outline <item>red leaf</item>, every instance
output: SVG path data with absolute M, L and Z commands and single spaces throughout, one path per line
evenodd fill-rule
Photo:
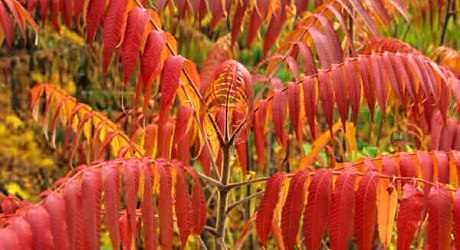
M 344 61 L 342 48 L 341 47 L 341 43 L 337 34 L 337 33 L 334 28 L 331 21 L 323 15 L 316 15 L 322 26 L 324 33 L 324 34 L 327 38 L 326 41 L 326 45 L 328 49 L 328 53 L 330 57 L 331 61 L 331 63 L 338 64 L 343 62 Z
M 123 75 L 123 81 L 124 85 L 126 85 L 133 72 L 137 62 L 139 56 L 141 45 L 144 35 L 145 28 L 150 18 L 150 14 L 148 10 L 141 8 L 135 8 L 129 12 L 128 17 L 126 29 L 122 46 L 122 53 Z
M 417 176 L 415 163 L 414 162 L 410 155 L 404 152 L 403 151 L 400 155 L 400 172 L 402 177 L 415 177 Z M 404 184 L 408 182 L 406 181 L 401 182 Z
M 377 98 L 382 113 L 382 117 L 385 122 L 386 119 L 386 105 L 388 97 L 388 92 L 387 81 L 386 81 L 384 69 L 381 68 L 383 64 L 381 57 L 374 54 L 372 54 L 370 58 L 371 58 L 371 62 L 373 71 L 373 75 L 375 80 L 375 83 Z
M 309 28 L 309 32 L 310 34 L 317 51 L 318 56 L 320 60 L 321 65 L 323 69 L 330 69 L 333 62 L 330 53 L 329 49 L 330 49 L 328 45 L 329 45 L 328 37 L 320 31 L 314 27 L 313 26 Z
M 158 166 L 158 170 L 160 177 L 160 185 L 158 203 L 159 210 L 160 232 L 160 244 L 162 249 L 172 249 L 173 228 L 172 193 L 171 176 L 169 166 L 164 163 Z
M 191 232 L 192 224 L 192 219 L 193 213 L 191 205 L 191 199 L 189 194 L 188 185 L 187 185 L 183 166 L 179 165 L 179 166 L 175 165 L 176 173 L 176 179 L 175 208 L 177 220 L 177 223 L 179 230 L 181 242 L 181 250 L 185 247 L 188 238 Z
M 258 209 L 256 221 L 256 228 L 259 239 L 262 245 L 265 246 L 267 245 L 268 235 L 270 231 L 273 216 L 276 205 L 278 202 L 280 189 L 285 179 L 285 173 L 276 173 L 271 176 L 266 185 L 266 189 L 263 197 L 262 198 Z
M 231 34 L 231 44 L 233 45 L 235 42 L 238 35 L 240 31 L 240 29 L 243 19 L 245 10 L 247 6 L 248 2 L 248 0 L 244 0 L 242 1 L 238 1 L 238 2 L 233 18 Z
M 136 233 L 136 215 L 137 201 L 137 197 L 139 182 L 139 166 L 137 160 L 127 160 L 123 165 L 123 174 L 124 178 L 123 179 L 124 183 L 125 195 L 125 202 L 127 210 L 128 228 L 127 227 L 128 239 L 129 245 L 132 246 L 132 240 L 135 239 Z
M 335 99 L 342 123 L 343 128 L 345 128 L 346 121 L 348 116 L 348 106 L 347 93 L 346 86 L 344 80 L 344 72 L 342 71 L 342 67 L 339 65 L 334 64 L 332 67 L 333 82 L 334 84 Z
M 457 121 L 452 118 L 448 118 L 446 124 L 442 129 L 441 134 L 441 139 L 439 147 L 440 150 L 444 151 L 448 151 L 452 149 L 454 144 L 455 135 L 457 132 Z
M 303 229 L 305 244 L 308 249 L 319 249 L 324 232 L 326 228 L 330 209 L 332 188 L 332 176 L 330 171 L 322 168 L 316 171 L 315 175 L 312 177 L 308 192 L 309 192 L 307 204 L 303 216 Z
M 395 94 L 404 108 L 404 103 L 403 88 L 404 86 L 400 74 L 396 74 L 396 68 L 397 66 L 392 58 L 393 58 L 393 54 L 386 52 L 383 55 L 383 61 L 388 77 L 388 79 L 390 83 Z
M 346 84 L 347 82 L 348 93 L 351 109 L 354 123 L 356 124 L 358 119 L 358 115 L 361 99 L 361 84 L 358 78 L 357 77 L 357 69 L 355 63 L 356 59 L 351 61 L 346 61 L 345 64 Z
M 28 223 L 23 217 L 19 217 L 15 219 L 14 219 L 12 223 L 10 224 L 8 228 L 13 231 L 14 231 L 15 235 L 20 239 L 19 244 L 20 249 L 31 249 L 33 244 L 33 236 L 30 225 Z M 11 249 L 13 248 L 8 248 Z
M 18 247 L 20 244 L 20 242 L 15 232 L 9 228 L 0 228 L 0 238 L 2 239 L 0 242 L 0 249 L 4 250 L 11 249 L 19 249 Z M 29 248 L 31 249 L 31 245 Z
M 148 101 L 149 103 L 152 90 L 153 80 L 158 76 L 161 71 L 161 55 L 166 43 L 166 38 L 163 32 L 157 31 L 153 31 L 149 33 L 142 56 L 140 69 L 142 82 L 145 87 L 144 106 L 144 111 L 147 109 Z
M 254 140 L 257 156 L 257 162 L 261 171 L 265 168 L 266 154 L 266 140 L 265 133 L 266 135 L 267 112 L 267 101 L 262 99 L 259 103 L 259 108 L 257 112 L 254 116 L 254 122 L 253 126 L 254 136 Z
M 286 11 L 284 10 L 284 6 L 280 5 L 274 12 L 271 17 L 270 22 L 267 29 L 267 34 L 266 32 L 265 37 L 263 49 L 263 56 L 267 55 L 272 46 L 274 45 L 280 33 L 285 19 Z
M 339 176 L 335 184 L 335 188 L 332 194 L 331 210 L 328 225 L 331 249 L 347 249 L 350 238 L 351 240 L 353 225 L 353 209 L 355 192 L 354 191 L 356 176 L 354 168 L 350 166 L 346 166 L 344 171 Z
M 270 4 L 266 1 L 256 1 L 255 4 L 251 17 L 247 34 L 247 47 L 250 47 L 255 36 L 266 16 L 268 11 L 269 5 Z
M 104 13 L 105 4 L 105 0 L 89 0 L 86 15 L 86 28 L 87 38 L 90 45 L 92 47 L 93 40 L 95 36 L 97 29 L 98 29 L 103 17 Z M 111 4 L 115 2 L 117 1 L 111 1 Z M 42 10 L 43 10 L 44 6 L 41 6 Z M 105 24 L 104 26 L 104 30 L 106 30 Z M 46 15 L 42 17 L 45 19 Z M 105 22 L 107 22 L 107 18 L 106 17 Z M 43 15 L 43 11 L 42 12 Z
M 397 240 L 397 249 L 409 249 L 420 220 L 421 216 L 422 207 L 424 202 L 424 196 L 421 190 L 417 189 L 413 184 L 408 184 L 403 187 L 402 199 L 399 211 L 397 218 L 397 231 L 398 235 Z
M 47 19 L 48 13 L 47 13 L 49 6 L 48 1 L 50 0 L 40 0 L 40 16 L 42 17 L 42 21 L 44 25 L 45 24 Z
M 452 219 L 451 211 L 452 207 L 452 198 L 449 190 L 441 186 L 433 186 L 430 191 L 428 198 L 428 230 L 427 237 L 428 249 L 446 249 L 446 247 L 450 246 L 451 241 Z
M 315 78 L 311 77 L 305 77 L 303 82 L 302 84 L 303 92 L 303 96 L 304 100 L 303 101 L 304 105 L 305 113 L 310 129 L 311 135 L 312 133 L 313 138 L 316 138 L 315 121 L 316 114 L 317 110 L 317 98 L 318 100 L 316 89 L 316 83 Z
M 105 76 L 107 72 L 108 67 L 114 51 L 122 34 L 122 29 L 124 25 L 124 18 L 128 3 L 128 0 L 112 0 L 109 4 L 104 21 L 102 41 L 104 53 L 103 68 L 103 76 Z M 104 0 L 91 0 L 94 1 L 100 1 L 104 2 Z
M 212 17 L 209 28 L 209 32 L 211 33 L 214 29 L 217 24 L 222 17 L 224 13 L 224 8 L 222 4 L 222 1 L 210 1 L 208 2 L 209 6 L 209 9 L 212 15 Z
M 169 56 L 166 60 L 163 68 L 160 89 L 161 94 L 160 109 L 160 125 L 162 119 L 164 120 L 172 105 L 173 100 L 176 94 L 177 89 L 179 86 L 180 78 L 183 62 L 183 58 L 178 56 Z
M 83 247 L 87 247 L 87 243 L 84 230 L 82 210 L 82 192 L 80 184 L 76 180 L 71 180 L 64 186 L 64 197 L 66 209 L 66 222 L 68 226 L 68 237 L 70 245 L 70 249 L 82 249 Z
M 350 0 L 354 10 L 362 17 L 366 25 L 367 25 L 371 32 L 374 37 L 378 37 L 378 33 L 374 22 L 370 15 L 368 10 L 366 10 L 362 4 L 362 2 L 358 0 Z
M 443 184 L 448 184 L 450 180 L 449 165 L 449 158 L 447 154 L 445 152 L 435 151 L 434 154 L 435 159 L 436 157 L 438 172 L 438 182 L 445 183 Z
M 26 219 L 30 226 L 31 231 L 33 236 L 32 245 L 32 249 L 54 249 L 53 236 L 51 232 L 50 217 L 46 210 L 40 206 L 36 206 L 31 208 L 26 215 Z
M 297 236 L 299 229 L 299 225 L 300 219 L 304 205 L 305 193 L 305 189 L 306 181 L 309 176 L 307 170 L 300 170 L 292 179 L 290 183 L 288 194 L 284 205 L 282 210 L 281 225 L 282 232 L 285 248 L 289 250 L 294 248 L 295 240 Z
M 382 158 L 382 173 L 389 176 L 398 176 L 398 169 L 396 164 L 392 157 L 384 156 Z
M 60 0 L 51 0 L 51 22 L 56 32 L 60 33 L 60 24 L 58 20 L 58 17 L 60 9 Z M 93 39 L 102 19 L 102 15 L 103 13 L 102 12 L 100 17 L 99 14 L 100 13 L 92 13 L 98 16 L 96 17 L 100 21 L 97 21 L 97 25 L 93 32 L 94 32 L 94 35 L 92 37 Z M 90 44 L 92 47 L 92 40 L 90 40 Z M 89 30 L 87 26 L 87 32 L 89 32 Z M 88 21 L 87 20 L 87 24 L 88 26 Z M 89 11 L 88 9 L 88 11 L 87 14 Z M 88 19 L 88 14 L 87 17 Z M 89 41 L 89 36 L 88 39 Z
M 103 171 L 103 178 L 104 200 L 104 205 L 106 212 L 106 219 L 110 237 L 112 244 L 113 249 L 119 249 L 120 240 L 119 229 L 119 220 L 118 215 L 119 211 L 120 197 L 119 170 L 117 164 L 110 165 L 104 166 Z
M 67 231 L 67 225 L 65 220 L 66 215 L 65 204 L 63 197 L 55 192 L 51 192 L 47 197 L 45 203 L 45 207 L 50 217 L 51 231 L 53 236 L 54 246 L 58 249 L 69 249 L 69 241 Z
M 142 168 L 144 179 L 144 188 L 143 197 L 141 205 L 141 210 L 143 222 L 144 230 L 144 235 L 148 235 L 150 237 L 145 237 L 145 250 L 153 250 L 157 249 L 157 231 L 156 233 L 157 225 L 155 216 L 155 209 L 153 197 L 153 191 L 154 177 L 152 169 L 153 165 L 147 162 L 148 163 L 143 164 Z
M 247 133 L 246 129 L 242 129 L 239 134 L 237 139 L 235 143 L 235 147 L 237 152 L 238 161 L 241 167 L 242 173 L 244 178 L 245 178 L 247 169 L 247 147 L 246 145 Z M 245 117 L 242 113 L 235 110 L 233 113 L 232 122 L 233 127 L 233 131 L 242 123 Z
M 460 190 L 458 190 L 455 194 L 453 200 L 453 227 L 455 243 L 455 247 L 456 249 L 460 249 Z
M 371 117 L 371 120 L 374 121 L 374 116 L 375 96 L 375 90 L 374 81 L 371 81 L 371 75 L 372 73 L 370 68 L 370 64 L 366 57 L 358 57 L 358 67 L 363 85 L 364 95 L 366 99 L 369 109 Z
M 82 183 L 82 197 L 84 197 L 84 201 L 82 204 L 82 212 L 83 216 L 86 235 L 89 245 L 89 249 L 93 249 L 95 250 L 100 248 L 100 236 L 101 214 L 100 203 L 101 205 L 101 173 L 100 169 L 88 169 L 83 172 Z
M 3 34 L 4 34 L 8 47 L 9 48 L 11 48 L 13 41 L 13 24 L 11 19 L 4 5 L 2 4 L 0 4 L 0 22 Z
M 291 121 L 291 125 L 293 128 L 295 132 L 299 147 L 302 147 L 302 129 L 300 119 L 300 110 L 301 106 L 300 95 L 300 87 L 297 83 L 293 83 L 291 81 L 288 85 L 288 90 L 289 112 L 289 116 Z
M 359 249 L 372 249 L 372 244 L 374 233 L 377 211 L 376 207 L 376 203 L 378 179 L 377 173 L 371 170 L 366 172 L 362 179 L 356 192 L 355 209 L 355 236 L 358 248 Z
M 312 76 L 318 73 L 314 58 L 310 47 L 301 41 L 299 41 L 296 45 L 298 46 L 299 50 L 301 56 L 304 69 L 305 76 Z
M 158 152 L 158 157 L 161 158 L 165 158 L 169 159 L 171 151 L 173 135 L 174 131 L 174 127 L 173 123 L 168 121 L 164 125 L 160 126 L 158 130 L 159 133 L 157 138 Z
M 187 167 L 187 172 L 192 176 L 193 180 L 192 200 L 193 200 L 192 204 L 193 216 L 193 233 L 196 235 L 200 235 L 203 230 L 205 226 L 206 221 L 207 209 L 206 199 L 203 192 L 201 185 L 199 181 L 198 175 L 194 168 L 190 167 Z
M 285 134 L 284 127 L 286 122 L 287 114 L 287 105 L 288 99 L 285 93 L 282 88 L 278 88 L 274 90 L 274 95 L 272 109 L 273 123 L 275 128 L 275 132 L 276 138 L 278 145 L 283 146 L 287 146 L 287 135 Z
M 322 72 L 318 74 L 318 81 L 319 95 L 321 102 L 324 115 L 332 136 L 333 117 L 334 99 L 334 93 L 332 88 L 329 74 L 325 72 Z

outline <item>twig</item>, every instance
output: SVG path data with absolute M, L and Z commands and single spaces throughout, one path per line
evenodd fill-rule
M 440 43 L 441 47 L 444 43 L 445 41 L 445 38 L 447 30 L 447 26 L 449 21 L 452 14 L 450 12 L 452 1 L 453 0 L 448 0 L 448 2 L 446 8 L 445 16 L 443 25 L 441 37 Z
M 263 190 L 248 196 L 228 206 L 227 209 L 226 213 L 228 214 L 232 209 L 252 199 L 253 198 L 263 195 L 265 191 Z

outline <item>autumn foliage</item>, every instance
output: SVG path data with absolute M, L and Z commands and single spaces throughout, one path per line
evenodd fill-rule
M 450 30 L 458 27 L 458 3 L 454 1 L 352 0 L 302 1 L 122 0 L 26 0 L 0 0 L 0 32 L 9 50 L 17 39 L 29 39 L 28 26 L 37 34 L 50 23 L 56 33 L 71 29 L 85 38 L 88 48 L 82 52 L 92 56 L 102 81 L 113 82 L 113 92 L 132 93 L 133 98 L 122 98 L 119 117 L 82 103 L 52 83 L 38 83 L 30 89 L 31 116 L 39 123 L 50 144 L 68 164 L 68 173 L 42 193 L 36 203 L 0 193 L 0 249 L 100 249 L 105 236 L 113 249 L 228 249 L 272 249 L 413 249 L 460 249 L 460 129 L 458 117 L 460 94 L 460 57 L 455 48 L 448 47 Z M 213 38 L 223 33 L 202 63 L 187 58 L 180 49 L 197 41 L 185 40 L 174 31 L 185 27 Z M 430 42 L 429 49 L 413 46 L 404 40 L 410 29 L 440 40 Z M 238 47 L 249 54 L 249 60 L 237 60 Z M 372 144 L 378 151 L 374 154 L 366 153 Z M 236 210 L 244 212 L 235 224 Z M 23 36 L 15 35 L 14 22 Z M 393 139 L 399 132 L 403 139 Z M 404 33 L 398 29 L 408 26 Z

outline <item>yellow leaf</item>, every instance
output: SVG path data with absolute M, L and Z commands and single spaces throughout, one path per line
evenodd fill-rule
M 397 208 L 398 202 L 398 196 L 396 188 L 392 185 L 388 179 L 381 179 L 379 182 L 377 193 L 378 224 L 379 237 L 385 249 L 387 249 L 391 245 L 392 239 L 392 234 L 394 230 L 395 216 Z
M 328 143 L 331 136 L 330 135 L 330 131 L 328 130 L 324 133 L 313 142 L 313 146 L 311 150 L 307 155 L 307 156 L 303 157 L 299 165 L 298 171 L 306 168 L 311 165 L 314 161 L 315 157 L 320 153 L 327 144 Z M 333 125 L 332 129 L 333 133 L 335 133 L 341 128 L 342 124 L 339 120 L 338 122 L 337 122 Z

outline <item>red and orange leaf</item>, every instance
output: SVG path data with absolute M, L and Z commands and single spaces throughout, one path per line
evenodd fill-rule
M 124 162 L 123 167 L 123 177 L 125 197 L 125 202 L 127 210 L 127 218 L 128 222 L 127 233 L 129 245 L 133 247 L 133 239 L 135 239 L 137 233 L 136 221 L 137 196 L 139 184 L 139 173 L 140 171 L 138 163 L 136 160 L 129 160 Z
M 69 241 L 67 232 L 66 215 L 65 201 L 61 195 L 54 192 L 47 196 L 45 203 L 45 207 L 50 217 L 51 230 L 53 237 L 54 246 L 58 249 L 69 249 Z
M 263 246 L 266 246 L 274 212 L 276 205 L 278 202 L 280 189 L 285 179 L 285 173 L 276 173 L 269 179 L 267 183 L 265 192 L 260 203 L 259 208 L 257 213 L 256 224 L 256 228 L 260 241 Z
M 285 203 L 282 210 L 281 225 L 282 232 L 284 243 L 285 248 L 289 250 L 294 248 L 295 242 L 299 229 L 299 224 L 302 211 L 304 207 L 305 193 L 305 189 L 306 181 L 309 176 L 307 170 L 301 170 L 294 176 L 290 182 L 289 190 L 287 196 Z
M 332 249 L 347 249 L 350 238 L 351 239 L 353 227 L 353 211 L 355 195 L 355 186 L 356 176 L 354 168 L 346 165 L 344 171 L 339 176 L 335 184 L 335 188 L 332 194 L 332 198 L 330 214 L 328 226 L 330 241 L 330 245 Z
M 147 9 L 139 8 L 134 8 L 129 12 L 127 22 L 126 30 L 122 46 L 122 53 L 123 75 L 123 81 L 124 85 L 126 85 L 133 72 L 139 57 L 139 53 L 144 35 L 145 28 L 147 24 L 150 19 L 150 14 Z
M 118 249 L 120 244 L 119 225 L 119 218 L 118 218 L 120 199 L 120 189 L 119 170 L 117 165 L 107 165 L 103 167 L 103 178 L 104 200 L 104 205 L 106 212 L 106 221 L 109 232 L 110 237 L 113 249 Z
M 452 221 L 452 197 L 449 190 L 448 190 L 442 186 L 437 185 L 432 187 L 428 196 L 428 224 L 427 237 L 428 249 L 446 249 L 446 247 L 450 246 L 451 241 Z
M 101 173 L 100 169 L 90 169 L 85 171 L 84 171 L 81 184 L 82 188 L 82 197 L 84 198 L 84 202 L 82 202 L 82 212 L 86 237 L 88 241 L 89 249 L 95 250 L 100 248 L 101 214 L 101 207 L 100 209 L 102 191 L 101 186 Z
M 312 178 L 308 191 L 308 199 L 306 207 L 304 211 L 303 220 L 303 231 L 305 244 L 308 249 L 318 249 L 321 243 L 322 238 L 327 225 L 331 202 L 332 184 L 332 176 L 331 172 L 325 169 L 319 169 Z
M 354 228 L 355 236 L 358 247 L 358 249 L 371 249 L 374 232 L 377 211 L 376 204 L 378 177 L 376 171 L 368 170 L 362 179 L 360 183 L 356 192 L 355 207 L 355 221 Z
M 418 227 L 421 216 L 422 207 L 424 202 L 424 197 L 423 192 L 412 184 L 408 184 L 403 187 L 402 201 L 401 201 L 400 207 L 397 218 L 397 231 L 398 235 L 397 242 L 397 249 L 409 249 L 411 245 L 414 235 Z

